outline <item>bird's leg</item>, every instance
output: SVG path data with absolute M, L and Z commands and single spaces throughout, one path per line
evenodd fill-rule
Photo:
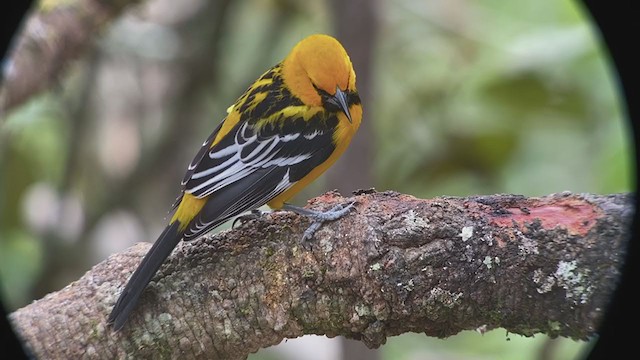
M 258 219 L 267 214 L 271 213 L 271 211 L 266 211 L 258 209 L 254 209 L 249 212 L 245 214 L 237 216 L 232 223 L 231 229 L 235 229 L 236 223 L 240 222 L 240 226 L 244 225 L 247 222 L 253 220 Z
M 337 220 L 349 213 L 356 202 L 354 201 L 344 204 L 339 204 L 327 211 L 317 211 L 311 210 L 285 203 L 281 209 L 294 212 L 300 215 L 308 217 L 312 220 L 311 224 L 305 231 L 302 238 L 303 242 L 312 239 L 315 233 L 325 222 Z

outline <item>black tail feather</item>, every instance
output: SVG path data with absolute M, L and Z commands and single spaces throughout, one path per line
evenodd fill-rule
M 113 325 L 114 330 L 119 330 L 124 326 L 130 314 L 137 304 L 139 298 L 148 284 L 164 261 L 169 255 L 181 239 L 182 233 L 178 231 L 179 222 L 175 222 L 166 227 L 144 258 L 129 280 L 123 291 L 117 301 L 108 319 L 108 323 Z

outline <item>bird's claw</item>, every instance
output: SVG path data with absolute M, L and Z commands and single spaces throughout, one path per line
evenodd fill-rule
M 303 246 L 308 249 L 310 242 L 313 238 L 317 230 L 326 222 L 333 221 L 341 218 L 350 212 L 353 208 L 356 202 L 357 201 L 350 201 L 352 202 L 337 204 L 329 210 L 324 212 L 320 211 L 314 211 L 305 209 L 301 214 L 310 218 L 312 222 L 308 228 L 304 232 L 302 238 Z

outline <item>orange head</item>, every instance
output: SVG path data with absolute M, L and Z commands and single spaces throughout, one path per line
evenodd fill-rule
M 351 61 L 342 45 L 333 37 L 327 35 L 315 34 L 307 37 L 299 42 L 288 55 L 283 62 L 283 77 L 285 84 L 294 96 L 298 97 L 303 103 L 309 106 L 333 106 L 345 112 L 351 122 L 348 105 L 347 94 L 351 92 L 357 92 L 355 83 L 356 77 Z

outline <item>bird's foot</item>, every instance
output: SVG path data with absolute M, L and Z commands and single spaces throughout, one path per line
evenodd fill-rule
M 305 231 L 302 238 L 303 243 L 305 243 L 313 238 L 315 233 L 325 222 L 337 220 L 349 213 L 353 208 L 356 202 L 354 201 L 347 203 L 339 204 L 327 211 L 319 211 L 311 210 L 288 204 L 283 204 L 283 209 L 294 212 L 300 215 L 305 216 L 312 220 L 311 224 Z

